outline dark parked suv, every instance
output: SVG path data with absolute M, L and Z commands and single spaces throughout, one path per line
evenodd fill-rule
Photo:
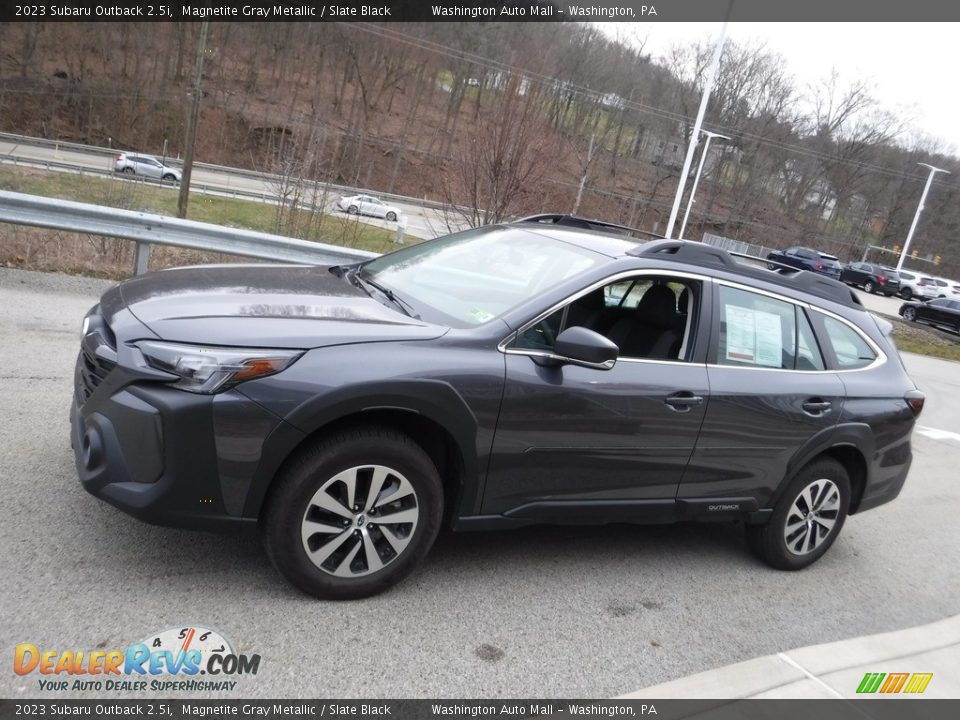
M 875 264 L 860 262 L 853 262 L 844 267 L 839 278 L 842 282 L 863 288 L 867 294 L 880 293 L 888 297 L 900 293 L 900 279 L 896 270 Z
M 567 216 L 544 216 L 452 234 L 361 263 L 336 267 L 245 265 L 183 268 L 144 275 L 111 288 L 85 318 L 71 418 L 77 469 L 86 490 L 140 519 L 160 524 L 207 529 L 259 528 L 272 562 L 295 586 L 322 598 L 353 598 L 377 593 L 401 579 L 424 558 L 444 523 L 456 530 L 489 530 L 534 524 L 660 523 L 690 520 L 743 521 L 752 550 L 774 567 L 793 571 L 813 563 L 833 544 L 847 516 L 895 499 L 911 464 L 911 433 L 924 399 L 910 380 L 888 335 L 891 326 L 869 314 L 845 285 L 812 272 L 774 273 L 697 242 L 662 240 L 640 243 Z
M 836 256 L 820 252 L 810 248 L 795 246 L 782 251 L 775 251 L 768 254 L 767 259 L 771 262 L 768 269 L 775 269 L 775 263 L 802 270 L 807 270 L 823 274 L 835 279 L 839 278 L 842 267 Z

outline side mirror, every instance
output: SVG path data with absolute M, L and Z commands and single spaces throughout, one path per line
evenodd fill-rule
M 619 353 L 619 347 L 603 335 L 584 327 L 575 326 L 567 329 L 560 333 L 555 340 L 554 349 L 555 354 L 570 362 L 598 368 L 609 369 L 617 358 Z

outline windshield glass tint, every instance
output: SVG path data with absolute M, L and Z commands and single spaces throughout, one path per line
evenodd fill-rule
M 493 319 L 551 287 L 608 259 L 602 255 L 567 243 L 515 228 L 485 227 L 466 231 L 432 241 L 422 243 L 374 260 L 364 266 L 364 275 L 372 278 L 421 310 L 431 309 L 437 318 L 457 327 L 479 325 Z

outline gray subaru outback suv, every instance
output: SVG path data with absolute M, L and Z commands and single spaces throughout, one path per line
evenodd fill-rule
M 90 493 L 147 522 L 192 528 L 258 530 L 277 569 L 294 585 L 320 598 L 354 598 L 374 594 L 398 582 L 423 560 L 444 524 L 456 530 L 507 529 L 533 524 L 667 523 L 687 520 L 741 522 L 754 553 L 777 569 L 798 570 L 820 558 L 836 540 L 847 518 L 896 498 L 911 464 L 911 432 L 925 399 L 909 378 L 889 337 L 890 325 L 868 313 L 847 286 L 822 275 L 790 268 L 775 272 L 701 243 L 662 240 L 641 243 L 608 225 L 566 216 L 546 215 L 446 236 L 364 262 L 336 267 L 245 265 L 182 268 L 139 276 L 109 289 L 85 319 L 70 418 L 79 479 Z

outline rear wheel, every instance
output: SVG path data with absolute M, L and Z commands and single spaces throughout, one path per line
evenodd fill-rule
M 917 317 L 916 308 L 912 307 L 908 307 L 904 309 L 903 318 L 909 322 L 915 322 Z
M 124 168 L 122 172 L 125 174 L 133 175 L 135 172 L 134 168 L 128 166 Z
M 425 452 L 407 436 L 387 428 L 368 428 L 343 432 L 314 444 L 286 469 L 278 479 L 262 519 L 262 529 L 267 553 L 275 567 L 294 585 L 317 598 L 341 600 L 365 597 L 381 592 L 400 581 L 425 557 L 440 529 L 443 507 L 442 485 L 437 470 Z
M 821 458 L 808 465 L 793 479 L 778 502 L 768 524 L 747 527 L 747 541 L 754 553 L 770 566 L 783 570 L 797 570 L 807 567 L 821 557 L 833 543 L 840 532 L 848 513 L 851 493 L 848 473 L 840 463 L 830 458 Z
M 913 295 L 912 290 L 908 287 L 906 287 L 901 289 L 899 294 L 902 299 L 907 301 L 911 300 Z
M 867 281 L 863 287 L 864 291 L 869 294 L 873 294 L 875 287 L 874 283 L 871 281 Z

